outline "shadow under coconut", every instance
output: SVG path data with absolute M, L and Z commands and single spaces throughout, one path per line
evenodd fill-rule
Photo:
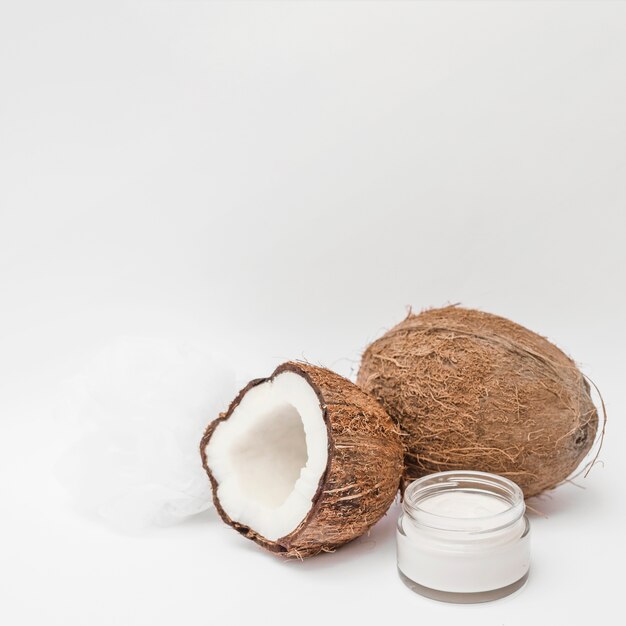
M 563 514 L 574 515 L 580 515 L 589 510 L 597 510 L 603 506 L 602 499 L 597 489 L 588 488 L 577 483 L 566 483 L 552 490 L 526 500 L 527 514 L 531 519 L 542 518 L 552 518 Z

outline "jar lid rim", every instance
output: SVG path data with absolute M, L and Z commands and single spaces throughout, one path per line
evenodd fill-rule
M 496 474 L 470 470 L 451 470 L 427 475 L 411 482 L 405 490 L 403 501 L 403 511 L 420 524 L 435 529 L 455 531 L 491 532 L 505 527 L 521 518 L 525 512 L 524 496 L 520 487 L 510 479 Z M 509 505 L 504 511 L 484 516 L 466 517 L 458 517 L 431 512 L 420 507 L 419 503 L 434 495 L 447 491 L 459 491 L 485 493 L 499 498 Z

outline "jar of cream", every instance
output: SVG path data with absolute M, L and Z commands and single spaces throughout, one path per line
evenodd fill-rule
M 473 471 L 449 471 L 426 476 L 411 483 L 405 490 L 402 510 L 397 529 L 397 557 L 400 576 L 408 587 L 421 594 L 437 600 L 465 603 L 483 602 L 506 596 L 524 585 L 528 575 L 530 559 L 530 526 L 525 514 L 525 505 L 522 490 L 513 482 L 497 475 Z

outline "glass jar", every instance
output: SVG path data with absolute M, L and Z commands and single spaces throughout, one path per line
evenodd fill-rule
M 426 476 L 411 483 L 405 490 L 401 515 L 398 521 L 397 536 L 398 570 L 402 579 L 409 588 L 421 594 L 437 600 L 466 603 L 482 602 L 503 597 L 522 587 L 528 576 L 530 560 L 530 526 L 525 514 L 524 496 L 521 490 L 514 482 L 497 475 L 473 471 L 449 471 Z

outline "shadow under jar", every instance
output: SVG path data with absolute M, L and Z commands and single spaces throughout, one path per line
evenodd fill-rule
M 497 475 L 472 471 L 449 471 L 426 476 L 411 483 L 404 492 L 402 513 L 398 521 L 397 536 L 398 569 L 401 578 L 410 589 L 428 597 L 446 602 L 473 603 L 494 600 L 510 594 L 523 586 L 528 576 L 530 561 L 530 526 L 525 514 L 525 505 L 522 491 L 514 482 Z

